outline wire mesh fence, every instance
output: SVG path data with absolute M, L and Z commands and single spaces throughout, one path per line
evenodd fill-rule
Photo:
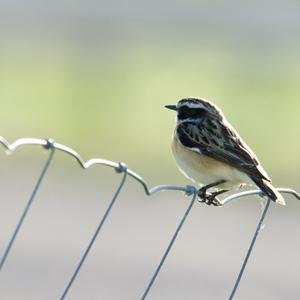
M 129 177 L 132 178 L 142 185 L 146 195 L 150 196 L 161 191 L 171 190 L 172 191 L 177 191 L 189 196 L 190 200 L 186 208 L 162 254 L 160 261 L 157 264 L 149 281 L 145 286 L 143 293 L 137 298 L 142 300 L 147 298 L 169 254 L 172 249 L 180 231 L 190 213 L 191 210 L 197 199 L 197 189 L 192 186 L 161 185 L 150 188 L 143 178 L 133 171 L 128 168 L 124 163 L 118 163 L 99 158 L 96 158 L 84 161 L 78 153 L 72 149 L 64 145 L 57 143 L 50 139 L 39 139 L 25 138 L 19 139 L 10 144 L 2 137 L 0 137 L 0 143 L 7 151 L 12 152 L 18 148 L 27 145 L 40 146 L 48 151 L 48 156 L 41 170 L 35 185 L 29 198 L 11 236 L 8 241 L 5 250 L 0 259 L 0 272 L 4 269 L 7 260 L 25 220 L 29 215 L 29 211 L 43 180 L 49 169 L 49 167 L 53 160 L 55 152 L 59 151 L 63 152 L 72 157 L 77 161 L 81 168 L 86 169 L 92 166 L 97 165 L 113 168 L 116 172 L 120 174 L 120 181 L 104 213 L 100 218 L 95 231 L 92 235 L 78 263 L 74 268 L 74 270 L 59 299 L 66 299 L 71 288 L 92 248 L 94 243 L 102 231 L 104 225 L 109 217 L 112 210 Z M 233 299 L 238 288 L 247 264 L 262 226 L 265 217 L 268 211 L 271 201 L 267 199 L 252 238 L 244 260 L 238 273 L 236 281 L 233 283 L 233 287 L 228 299 Z M 253 190 L 236 193 L 220 200 L 222 206 L 236 199 L 254 195 L 263 196 L 260 190 Z M 294 190 L 285 188 L 277 189 L 282 193 L 291 194 L 300 201 L 300 197 Z

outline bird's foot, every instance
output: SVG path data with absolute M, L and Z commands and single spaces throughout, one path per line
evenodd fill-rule
M 229 191 L 227 190 L 221 190 L 214 192 L 207 192 L 209 188 L 211 188 L 219 185 L 225 183 L 225 180 L 220 180 L 204 186 L 198 190 L 198 197 L 199 197 L 198 201 L 201 202 L 208 204 L 208 205 L 221 206 L 221 204 L 217 197 L 219 195 L 223 193 Z
M 220 206 L 222 205 L 220 201 L 217 197 L 219 195 L 228 191 L 229 190 L 225 190 L 225 189 L 214 192 L 207 192 L 207 191 L 205 188 L 204 191 L 201 187 L 198 192 L 198 197 L 199 197 L 198 201 L 202 203 L 206 203 L 208 205 Z

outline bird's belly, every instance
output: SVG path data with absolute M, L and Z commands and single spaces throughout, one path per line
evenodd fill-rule
M 172 149 L 173 155 L 180 170 L 184 175 L 193 181 L 198 184 L 206 185 L 220 180 L 224 180 L 227 182 L 217 187 L 228 188 L 233 188 L 238 186 L 241 184 L 249 184 L 252 182 L 249 177 L 245 174 L 234 168 L 226 164 L 214 159 L 195 151 L 189 149 L 185 147 L 179 142 L 174 137 L 172 145 Z

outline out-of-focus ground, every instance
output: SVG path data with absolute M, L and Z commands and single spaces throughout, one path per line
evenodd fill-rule
M 94 167 L 89 170 L 82 170 L 73 159 L 57 153 L 24 225 L 0 275 L 1 299 L 58 299 L 76 266 L 121 177 L 111 169 L 104 167 Z M 129 179 L 79 275 L 69 295 L 69 299 L 139 299 L 184 211 L 190 200 L 179 192 L 164 192 L 146 198 L 141 185 Z M 234 202 L 221 208 L 211 207 L 196 203 L 174 246 L 150 294 L 148 299 L 226 299 L 230 292 L 262 210 L 259 199 L 250 198 Z M 287 196 L 288 208 L 272 204 L 237 295 L 237 299 L 297 299 L 299 294 L 298 276 L 299 266 L 298 256 L 300 227 L 298 215 L 299 203 Z M 29 150 L 35 154 L 35 159 L 24 161 L 19 152 L 7 157 L 1 155 L 2 165 L 0 176 L 2 184 L 1 193 L 1 251 L 3 251 L 34 184 L 43 162 L 47 156 L 45 151 L 29 149 L 24 151 L 29 155 Z M 68 171 L 64 173 L 60 172 L 62 164 Z
M 124 162 L 132 169 L 144 177 L 150 186 L 161 184 L 189 184 L 178 171 L 170 154 L 170 139 L 175 124 L 174 115 L 162 107 L 186 96 L 201 96 L 212 100 L 221 107 L 228 119 L 257 154 L 276 186 L 288 186 L 299 190 L 300 150 L 299 107 L 300 49 L 299 34 L 300 30 L 299 3 L 292 1 L 253 1 L 248 3 L 235 1 L 150 1 L 27 1 L 0 1 L 0 134 L 10 141 L 22 137 L 52 138 L 75 149 L 85 158 L 98 157 Z M 110 169 L 94 167 L 83 172 L 71 158 L 57 153 L 0 277 L 0 299 L 58 299 L 107 205 L 120 177 Z M 180 192 L 165 192 L 149 198 L 145 196 L 140 184 L 129 180 L 69 295 L 69 299 L 139 299 L 188 202 Z M 152 290 L 149 299 L 227 299 L 262 209 L 258 200 L 250 198 L 234 202 L 222 208 L 217 208 L 196 204 Z M 237 299 L 298 299 L 300 291 L 298 282 L 299 258 L 299 203 L 289 197 L 287 208 L 272 205 L 237 295 Z M 0 152 L 0 213 L 0 253 L 2 253 L 33 187 L 46 155 L 44 150 L 27 146 L 10 155 Z

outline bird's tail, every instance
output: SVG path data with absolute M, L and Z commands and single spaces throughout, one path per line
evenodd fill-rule
M 285 201 L 281 194 L 272 186 L 270 182 L 261 178 L 253 178 L 255 177 L 251 178 L 253 181 L 262 191 L 264 193 L 272 200 L 277 203 L 282 205 L 286 205 Z

